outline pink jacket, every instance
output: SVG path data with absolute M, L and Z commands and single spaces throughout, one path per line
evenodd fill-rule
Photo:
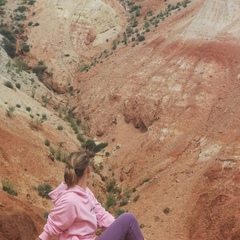
M 110 213 L 106 211 L 96 199 L 90 189 L 83 190 L 81 187 L 75 186 L 68 189 L 66 183 L 61 183 L 56 189 L 52 191 L 49 195 L 55 205 L 48 217 L 48 219 L 43 232 L 39 237 L 40 239 L 45 240 L 50 240 L 51 237 L 58 236 L 58 240 L 91 240 L 95 239 L 94 234 L 97 228 L 97 226 L 106 228 L 110 226 L 115 219 Z

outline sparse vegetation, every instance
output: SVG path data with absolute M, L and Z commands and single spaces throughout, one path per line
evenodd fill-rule
M 57 128 L 59 131 L 63 130 L 63 126 L 62 125 L 58 125 Z
M 22 43 L 21 48 L 24 52 L 29 52 L 30 51 L 30 47 L 27 43 L 23 42 L 25 43 Z
M 85 140 L 82 134 L 78 134 L 77 137 L 77 138 L 81 143 L 85 142 Z
M 0 0 L 0 6 L 4 6 L 7 2 L 7 0 Z
M 16 45 L 17 44 L 13 43 L 6 38 L 3 38 L 3 47 L 6 52 L 8 55 L 8 56 L 12 58 L 15 57 L 16 49 Z
M 42 102 L 45 104 L 43 105 L 45 108 L 50 101 L 51 99 L 50 95 L 49 98 L 47 95 L 43 95 L 42 98 Z
M 15 109 L 13 106 L 9 106 L 6 110 L 6 115 L 11 118 L 13 115 L 13 113 Z
M 51 154 L 53 155 L 51 156 L 55 156 L 55 149 L 51 146 L 50 145 L 50 149 L 49 149 Z
M 124 210 L 119 208 L 119 210 L 118 208 L 115 212 L 115 216 L 118 217 L 119 216 L 125 212 L 127 211 Z
M 80 70 L 81 72 L 86 71 L 86 73 L 89 69 L 89 65 L 87 64 L 83 64 L 80 68 Z
M 23 6 L 18 6 L 18 8 L 13 11 L 17 12 L 21 12 L 22 13 L 28 9 L 26 7 L 22 5 Z
M 21 71 L 27 71 L 29 67 L 28 66 L 28 65 L 25 61 L 18 57 L 14 58 L 13 62 L 13 66 L 20 70 Z
M 37 188 L 39 196 L 43 197 L 41 198 L 45 198 L 49 199 L 48 193 L 49 194 L 52 190 L 52 186 L 50 184 L 46 183 L 38 185 L 38 188 Z
M 21 88 L 21 84 L 19 83 L 17 83 L 15 84 L 16 88 L 20 89 Z
M 7 81 L 5 81 L 4 84 L 5 86 L 11 89 L 15 88 L 14 87 L 12 83 L 13 82 Z
M 140 196 L 138 195 L 134 197 L 133 202 L 137 202 Z
M 46 114 L 42 114 L 41 119 L 42 122 L 47 121 L 47 115 Z
M 42 121 L 38 119 L 34 120 L 31 120 L 29 124 L 32 129 L 35 130 L 39 130 L 42 124 Z
M 49 212 L 44 212 L 43 216 L 44 216 L 45 219 L 47 219 L 49 214 Z
M 116 204 L 116 200 L 113 194 L 108 194 L 107 197 L 106 205 L 106 209 L 107 211 L 110 207 L 115 205 Z
M 167 207 L 163 209 L 163 211 L 165 214 L 169 214 L 170 213 L 170 209 L 171 208 Z
M 32 68 L 32 72 L 36 74 L 39 80 L 42 80 L 44 73 L 47 68 L 44 62 L 43 61 L 39 61 L 37 65 Z
M 50 140 L 46 139 L 45 140 L 45 144 L 46 146 L 50 146 Z
M 36 1 L 37 0 L 30 0 L 29 2 L 28 0 L 28 5 L 34 5 Z
M 27 105 L 26 109 L 29 113 L 31 111 L 31 107 L 28 107 Z
M 106 143 L 101 143 L 97 144 L 93 141 L 95 140 L 89 139 L 87 141 L 82 143 L 82 147 L 89 151 L 96 153 L 100 151 L 106 147 L 107 146 L 109 145 Z
M 1 181 L 2 185 L 2 190 L 6 192 L 11 195 L 16 196 L 18 195 L 18 192 L 16 188 L 13 183 L 9 180 L 8 179 L 4 179 Z
M 6 38 L 12 43 L 16 43 L 16 38 L 12 31 L 5 27 L 1 27 L 3 28 L 0 28 L 0 34 L 4 36 Z

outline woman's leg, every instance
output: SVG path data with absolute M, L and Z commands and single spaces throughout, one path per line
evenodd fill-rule
M 136 219 L 134 215 L 130 213 L 123 213 L 98 237 L 97 236 L 96 240 L 142 240 L 144 239 L 140 229 L 139 224 Z

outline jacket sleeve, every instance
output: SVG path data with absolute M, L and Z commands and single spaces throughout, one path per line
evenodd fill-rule
M 115 219 L 109 212 L 104 209 L 95 197 L 93 193 L 91 192 L 92 197 L 95 205 L 95 212 L 97 219 L 97 223 L 98 227 L 108 228 L 114 221 Z
M 65 230 L 70 227 L 76 218 L 76 212 L 75 205 L 71 202 L 69 198 L 65 197 L 57 202 L 48 217 L 47 223 L 45 224 L 43 233 L 39 236 L 40 239 L 45 240 L 50 240 L 53 236 L 57 236 L 63 232 Z

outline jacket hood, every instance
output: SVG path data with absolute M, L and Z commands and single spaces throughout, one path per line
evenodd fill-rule
M 81 196 L 82 197 L 87 199 L 88 198 L 87 195 L 88 188 L 87 187 L 86 191 L 80 187 L 79 186 L 75 186 L 68 188 L 67 183 L 66 185 L 63 181 L 60 185 L 48 194 L 51 199 L 53 202 L 54 203 L 62 196 L 66 194 L 66 193 L 73 192 Z

